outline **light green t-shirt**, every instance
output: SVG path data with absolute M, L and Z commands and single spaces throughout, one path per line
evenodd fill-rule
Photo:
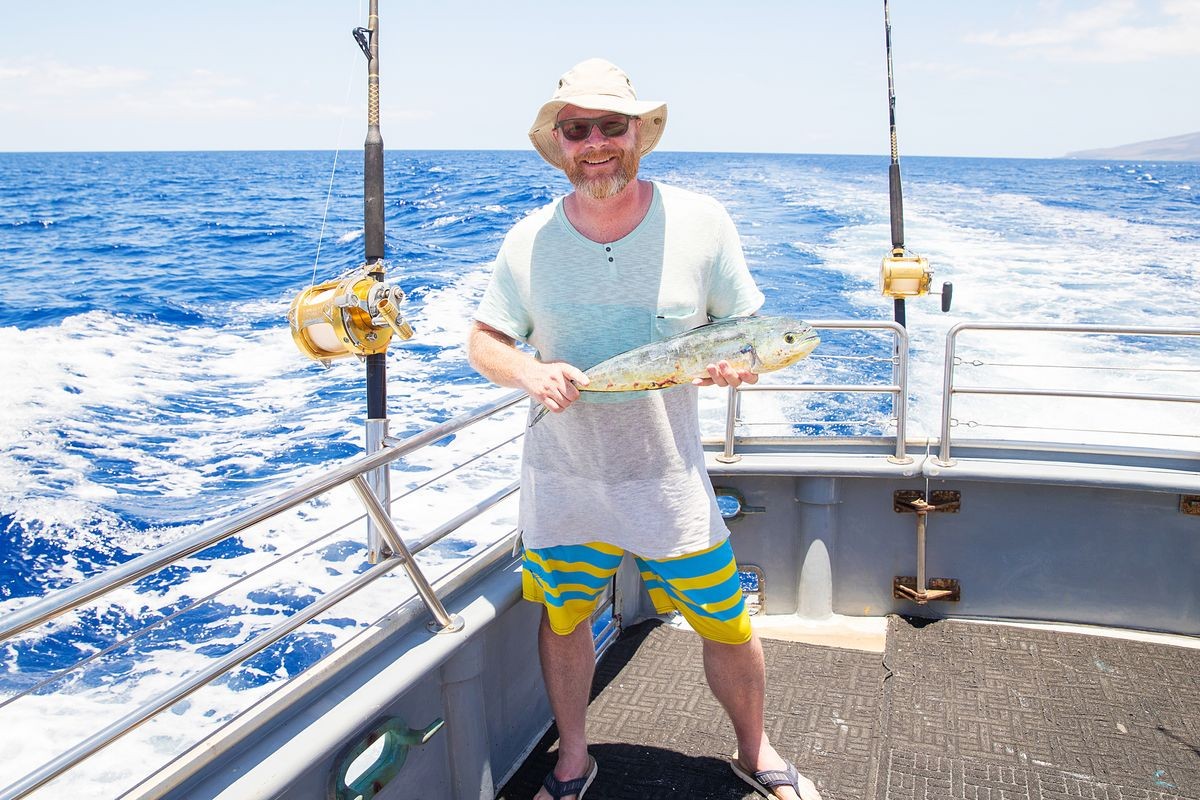
M 736 230 L 724 208 L 710 197 L 654 183 L 654 196 L 646 217 L 630 234 L 612 243 L 596 243 L 580 235 L 568 221 L 559 200 L 519 221 L 505 238 L 475 319 L 532 346 L 542 361 L 565 361 L 584 370 L 614 355 L 721 318 L 751 314 L 764 302 L 749 273 Z M 548 414 L 526 432 L 519 521 L 525 545 L 532 548 L 603 540 L 649 558 L 663 558 L 708 548 L 729 535 L 717 510 L 700 446 L 696 388 L 684 386 L 659 391 L 615 394 L 587 393 L 561 414 Z

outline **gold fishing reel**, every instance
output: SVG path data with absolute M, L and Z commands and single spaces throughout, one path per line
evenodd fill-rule
M 880 274 L 882 294 L 897 299 L 922 296 L 931 293 L 933 271 L 925 257 L 907 253 L 903 248 L 895 248 L 882 259 Z M 950 311 L 953 289 L 952 284 L 947 282 L 942 285 L 941 296 L 942 312 Z
M 377 279 L 383 272 L 381 264 L 363 265 L 332 281 L 309 287 L 296 295 L 287 314 L 294 342 L 303 354 L 328 366 L 330 361 L 352 355 L 363 357 L 386 351 L 394 333 L 406 341 L 415 333 L 399 309 L 406 295 L 400 288 Z
M 926 295 L 930 290 L 933 273 L 926 258 L 914 255 L 909 255 L 901 248 L 896 248 L 883 258 L 880 275 L 883 294 L 895 298 L 902 298 Z

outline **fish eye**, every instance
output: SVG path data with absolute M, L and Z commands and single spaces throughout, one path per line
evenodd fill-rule
M 787 344 L 794 344 L 797 340 L 797 335 L 792 332 L 788 332 L 784 334 L 784 339 Z

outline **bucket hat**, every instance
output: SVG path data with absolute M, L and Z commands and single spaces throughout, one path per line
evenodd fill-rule
M 655 148 L 664 130 L 667 117 L 666 102 L 652 101 L 638 101 L 634 88 L 627 74 L 615 65 L 603 59 L 593 58 L 577 64 L 561 77 L 552 98 L 541 107 L 529 132 L 530 140 L 539 154 L 553 166 L 562 169 L 560 148 L 554 138 L 553 131 L 559 111 L 566 105 L 573 105 L 584 109 L 609 112 L 641 117 L 643 121 L 640 135 L 641 155 L 645 156 Z

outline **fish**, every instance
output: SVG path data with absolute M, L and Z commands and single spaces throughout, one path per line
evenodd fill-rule
M 725 360 L 736 370 L 761 374 L 785 368 L 808 356 L 821 341 L 810 325 L 799 319 L 783 316 L 746 316 L 713 322 L 615 355 L 584 371 L 590 382 L 585 386 L 576 385 L 580 392 L 619 392 L 656 390 L 687 383 L 697 378 L 708 378 L 707 366 Z M 542 418 L 547 410 L 544 406 L 531 422 L 530 427 Z

